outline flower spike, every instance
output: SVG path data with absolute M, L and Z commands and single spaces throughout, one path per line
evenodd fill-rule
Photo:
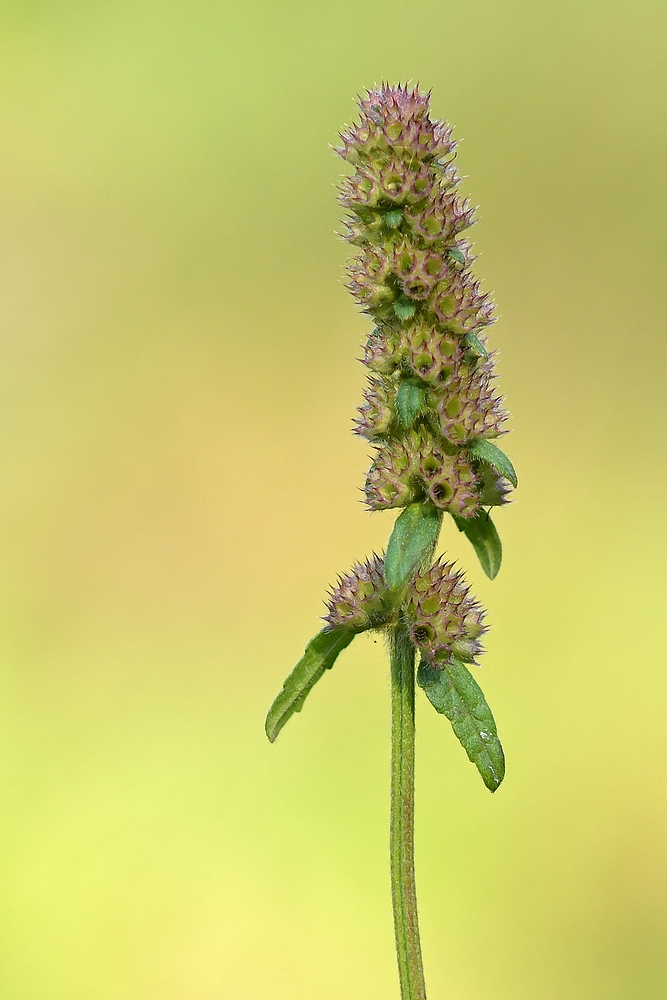
M 431 117 L 429 95 L 412 86 L 380 84 L 359 99 L 359 120 L 341 134 L 337 152 L 350 168 L 340 185 L 339 200 L 346 213 L 343 235 L 354 251 L 347 270 L 347 286 L 362 311 L 373 321 L 361 357 L 369 378 L 353 431 L 373 448 L 363 493 L 368 510 L 399 510 L 385 554 L 362 562 L 340 577 L 328 596 L 324 628 L 312 639 L 270 710 L 265 729 L 271 742 L 344 649 L 360 633 L 371 629 L 385 633 L 391 649 L 392 731 L 391 879 L 402 1000 L 426 1000 L 418 927 L 413 854 L 415 679 L 437 711 L 445 715 L 488 789 L 496 791 L 504 777 L 505 763 L 493 716 L 467 664 L 477 665 L 486 629 L 485 612 L 471 592 L 462 572 L 442 556 L 432 561 L 446 513 L 470 541 L 488 578 L 494 579 L 501 565 L 502 545 L 488 511 L 507 503 L 518 479 L 512 463 L 495 442 L 507 432 L 507 414 L 496 386 L 496 352 L 488 349 L 488 330 L 494 322 L 494 304 L 473 274 L 475 255 L 465 234 L 475 222 L 475 210 L 460 193 L 452 126 Z

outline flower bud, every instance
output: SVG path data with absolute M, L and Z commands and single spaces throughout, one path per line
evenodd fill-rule
M 395 399 L 395 392 L 388 383 L 380 379 L 371 379 L 364 393 L 364 404 L 357 409 L 361 416 L 356 421 L 355 432 L 369 439 L 380 437 L 387 434 L 394 418 L 393 404 Z
M 484 326 L 489 325 L 493 322 L 493 304 L 489 296 L 481 292 L 479 284 L 468 272 L 456 270 L 450 262 L 447 277 L 436 285 L 428 305 L 438 323 L 448 330 L 460 336 Z
M 364 349 L 363 363 L 373 371 L 385 375 L 390 375 L 400 368 L 403 363 L 403 359 L 406 348 L 402 336 L 402 331 L 386 327 L 384 330 L 375 329 L 369 337 Z
M 420 498 L 423 492 L 419 479 L 419 466 L 412 451 L 403 440 L 393 440 L 378 447 L 365 484 L 365 496 L 367 505 L 372 511 L 406 506 Z
M 374 555 L 371 560 L 355 565 L 348 574 L 340 577 L 337 585 L 332 590 L 327 603 L 328 613 L 324 619 L 330 627 L 343 626 L 357 632 L 379 627 L 387 623 L 391 615 L 391 610 L 384 602 L 387 592 L 384 574 L 384 556 Z
M 495 378 L 491 358 L 472 367 L 461 363 L 433 402 L 437 412 L 440 434 L 454 444 L 461 444 L 475 437 L 492 438 L 504 433 L 502 427 L 507 417 L 502 407 L 502 398 L 494 392 L 493 385 Z
M 413 583 L 405 612 L 410 623 L 410 634 L 415 645 L 433 667 L 454 657 L 464 662 L 473 662 L 482 649 L 479 639 L 486 630 L 484 623 L 484 611 L 475 598 L 471 597 L 462 573 L 455 570 L 453 564 L 444 562 L 441 558 L 429 569 L 418 574 Z
M 434 442 L 425 427 L 409 432 L 403 439 L 384 442 L 379 446 L 366 481 L 366 501 L 370 509 L 374 510 L 405 506 L 419 499 L 429 499 L 439 508 L 461 517 L 472 517 L 480 507 L 479 494 L 479 481 L 472 462 L 463 451 L 451 454 Z

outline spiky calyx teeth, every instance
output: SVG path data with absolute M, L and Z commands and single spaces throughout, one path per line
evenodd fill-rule
M 419 179 L 406 177 L 401 183 L 404 190 L 398 188 L 399 172 L 395 173 L 392 191 L 378 190 L 377 182 L 358 175 L 343 182 L 339 201 L 351 214 L 344 222 L 346 230 L 343 238 L 355 245 L 383 245 L 388 252 L 402 238 L 409 240 L 411 245 L 421 249 L 442 251 L 453 244 L 456 237 L 474 223 L 475 211 L 466 199 L 461 200 L 455 190 L 450 191 L 445 189 L 458 183 L 457 172 L 453 169 L 437 177 L 440 187 L 431 189 L 428 199 L 415 197 L 415 190 L 419 185 Z M 468 266 L 473 260 L 464 254 L 456 259 L 460 267 Z
M 478 438 L 494 438 L 504 433 L 502 426 L 506 416 L 501 407 L 501 400 L 490 392 L 474 391 L 478 388 L 459 381 L 455 386 L 447 385 L 447 392 L 433 390 L 428 394 L 422 413 L 443 439 L 453 445 L 461 446 Z M 369 440 L 373 440 L 397 435 L 397 389 L 403 382 L 395 383 L 380 379 L 371 379 L 364 395 L 364 403 L 359 409 L 360 416 L 356 421 L 355 432 Z
M 364 404 L 357 409 L 361 416 L 356 420 L 355 432 L 364 437 L 372 439 L 384 436 L 388 433 L 394 420 L 394 408 L 395 390 L 389 383 L 379 378 L 369 379 L 369 383 L 364 393 Z
M 379 445 L 366 482 L 366 501 L 369 508 L 375 510 L 406 506 L 419 499 L 429 500 L 438 508 L 462 517 L 472 517 L 480 507 L 479 482 L 472 462 L 464 452 L 448 453 L 430 438 L 426 428 L 408 432 L 403 439 L 384 442 Z
M 358 632 L 386 625 L 394 612 L 386 601 L 387 591 L 384 573 L 384 556 L 373 555 L 371 559 L 355 565 L 349 573 L 340 577 L 327 602 L 328 613 L 324 619 L 329 627 L 342 626 Z
M 425 162 L 444 161 L 454 152 L 456 145 L 451 136 L 451 128 L 443 122 L 431 122 L 429 116 L 429 94 L 420 94 L 417 88 L 383 86 L 371 90 L 359 103 L 362 120 L 341 135 L 342 147 L 337 150 L 343 158 L 356 165 L 398 153 L 407 158 Z
M 504 433 L 503 425 L 508 416 L 502 407 L 502 398 L 494 392 L 493 382 L 495 378 L 491 359 L 474 367 L 460 366 L 442 389 L 434 391 L 433 409 L 437 412 L 440 434 L 453 444 L 461 444 L 475 438 L 494 438 Z
M 484 462 L 475 462 L 476 471 L 479 478 L 480 487 L 479 498 L 481 507 L 502 506 L 508 502 L 507 497 L 510 490 L 510 485 L 506 478 L 499 475 Z
M 432 666 L 441 665 L 454 657 L 465 662 L 473 662 L 482 650 L 479 640 L 486 630 L 484 623 L 484 611 L 475 598 L 470 595 L 462 573 L 440 558 L 430 569 L 420 572 L 413 582 L 406 608 L 412 640 L 423 656 Z
M 383 208 L 387 212 L 394 205 L 409 206 L 421 205 L 432 196 L 436 179 L 428 164 L 414 160 L 408 162 L 392 158 L 389 162 L 375 163 L 359 170 L 341 185 L 340 202 L 344 207 L 354 209 Z
M 493 355 L 487 355 L 482 331 L 493 322 L 493 303 L 469 271 L 474 259 L 470 244 L 459 234 L 474 222 L 474 211 L 458 192 L 459 177 L 454 162 L 455 145 L 448 125 L 429 119 L 429 97 L 412 88 L 380 86 L 360 101 L 361 121 L 343 134 L 340 155 L 353 166 L 353 173 L 341 184 L 341 201 L 349 212 L 347 237 L 360 251 L 348 267 L 349 290 L 377 324 L 366 345 L 363 360 L 372 373 L 354 430 L 373 442 L 376 452 L 365 486 L 366 501 L 371 510 L 405 506 L 417 500 L 428 501 L 458 517 L 472 518 L 483 506 L 504 503 L 508 485 L 468 451 L 478 439 L 492 439 L 503 433 L 506 415 L 494 386 Z
M 370 510 L 380 510 L 407 506 L 423 496 L 423 490 L 419 482 L 418 469 L 414 462 L 414 458 L 403 441 L 393 441 L 378 449 L 366 479 L 365 490 L 366 504 Z
M 417 314 L 420 319 L 460 336 L 493 323 L 493 304 L 488 295 L 482 293 L 478 283 L 450 257 L 429 250 L 411 249 L 404 244 L 387 249 L 381 246 L 367 247 L 363 255 L 349 264 L 347 287 L 364 310 L 378 320 L 392 316 L 392 306 L 402 296 L 408 297 L 414 307 L 409 316 Z
M 417 377 L 430 384 L 441 385 L 447 381 L 453 373 L 463 365 L 469 363 L 466 348 L 461 339 L 453 334 L 436 330 L 427 325 L 416 323 L 408 327 L 377 329 L 371 334 L 365 346 L 363 362 L 373 371 L 385 375 L 390 375 L 402 369 L 409 375 Z

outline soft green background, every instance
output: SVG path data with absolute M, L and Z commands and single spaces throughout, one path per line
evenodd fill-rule
M 382 646 L 365 635 L 347 651 L 272 747 L 262 733 L 265 710 L 317 624 L 326 586 L 354 560 L 384 546 L 394 515 L 368 515 L 359 502 L 368 450 L 348 432 L 365 376 L 354 359 L 369 328 L 340 283 L 347 249 L 337 238 L 335 132 L 354 117 L 353 96 L 375 81 L 411 79 L 433 88 L 433 109 L 456 125 L 466 189 L 483 210 L 475 236 L 485 288 L 494 288 L 502 318 L 493 331 L 515 430 L 505 443 L 522 480 L 516 503 L 497 515 L 506 561 L 497 581 L 488 583 L 450 521 L 441 541 L 465 565 L 494 625 L 480 678 L 494 709 L 509 760 L 506 782 L 490 796 L 443 721 L 419 694 L 417 859 L 426 968 L 431 1000 L 662 1000 L 667 992 L 667 766 L 665 640 L 665 350 L 667 11 L 664 0 L 341 2 L 8 0 L 1 12 L 0 204 L 2 379 L 0 531 L 0 996 L 6 1000 L 386 1000 L 397 996 L 387 873 L 388 667 Z

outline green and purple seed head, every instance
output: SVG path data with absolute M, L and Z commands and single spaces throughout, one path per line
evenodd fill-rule
M 484 623 L 484 611 L 476 599 L 470 595 L 462 573 L 454 569 L 454 565 L 439 559 L 433 566 L 417 575 L 413 583 L 406 611 L 412 640 L 423 656 L 432 666 L 438 666 L 454 657 L 464 662 L 475 662 L 476 657 L 483 651 L 479 640 L 486 630 Z
M 336 151 L 357 169 L 341 183 L 340 201 L 349 212 L 347 239 L 366 250 L 350 267 L 349 288 L 364 310 L 379 318 L 402 314 L 393 307 L 405 295 L 419 313 L 459 334 L 492 323 L 492 304 L 466 270 L 468 256 L 457 244 L 456 237 L 474 223 L 474 213 L 467 201 L 457 195 L 459 176 L 452 162 L 456 146 L 451 137 L 451 126 L 429 119 L 429 97 L 409 88 L 381 86 L 360 101 L 361 121 L 341 135 L 343 145 Z
M 429 118 L 429 96 L 415 89 L 382 85 L 360 101 L 361 120 L 343 134 L 339 153 L 354 169 L 341 185 L 341 200 L 349 213 L 346 238 L 359 250 L 348 266 L 348 287 L 364 311 L 373 316 L 377 325 L 365 345 L 363 361 L 371 372 L 355 431 L 373 442 L 376 452 L 365 486 L 366 502 L 371 509 L 398 508 L 422 499 L 459 517 L 473 517 L 485 504 L 504 503 L 508 485 L 491 476 L 467 451 L 477 439 L 491 439 L 503 434 L 506 415 L 495 387 L 495 355 L 486 353 L 484 331 L 493 321 L 493 303 L 469 270 L 475 259 L 469 242 L 459 235 L 474 222 L 471 206 L 457 194 L 459 179 L 454 163 L 455 147 L 450 126 Z M 470 350 L 469 335 L 473 336 L 480 351 Z M 412 405 L 401 408 L 409 394 Z
M 338 151 L 343 158 L 358 166 L 392 158 L 429 163 L 436 161 L 445 162 L 452 154 L 456 145 L 451 135 L 452 129 L 442 121 L 431 122 L 429 115 L 430 93 L 420 94 L 418 88 L 410 88 L 406 85 L 394 87 L 384 84 L 371 90 L 359 101 L 360 121 L 341 134 L 342 146 Z
M 327 601 L 328 612 L 324 619 L 330 628 L 343 626 L 356 633 L 386 625 L 392 612 L 386 601 L 387 589 L 384 573 L 384 555 L 379 556 L 375 554 L 371 559 L 355 565 L 349 573 L 339 577 L 338 582 L 331 592 Z
M 372 510 L 402 507 L 419 500 L 430 501 L 438 508 L 460 517 L 473 517 L 480 508 L 480 482 L 472 460 L 464 452 L 453 449 L 447 450 L 446 443 L 437 442 L 426 428 L 411 431 L 400 439 L 377 442 L 375 456 L 367 477 L 365 490 L 367 506 Z

